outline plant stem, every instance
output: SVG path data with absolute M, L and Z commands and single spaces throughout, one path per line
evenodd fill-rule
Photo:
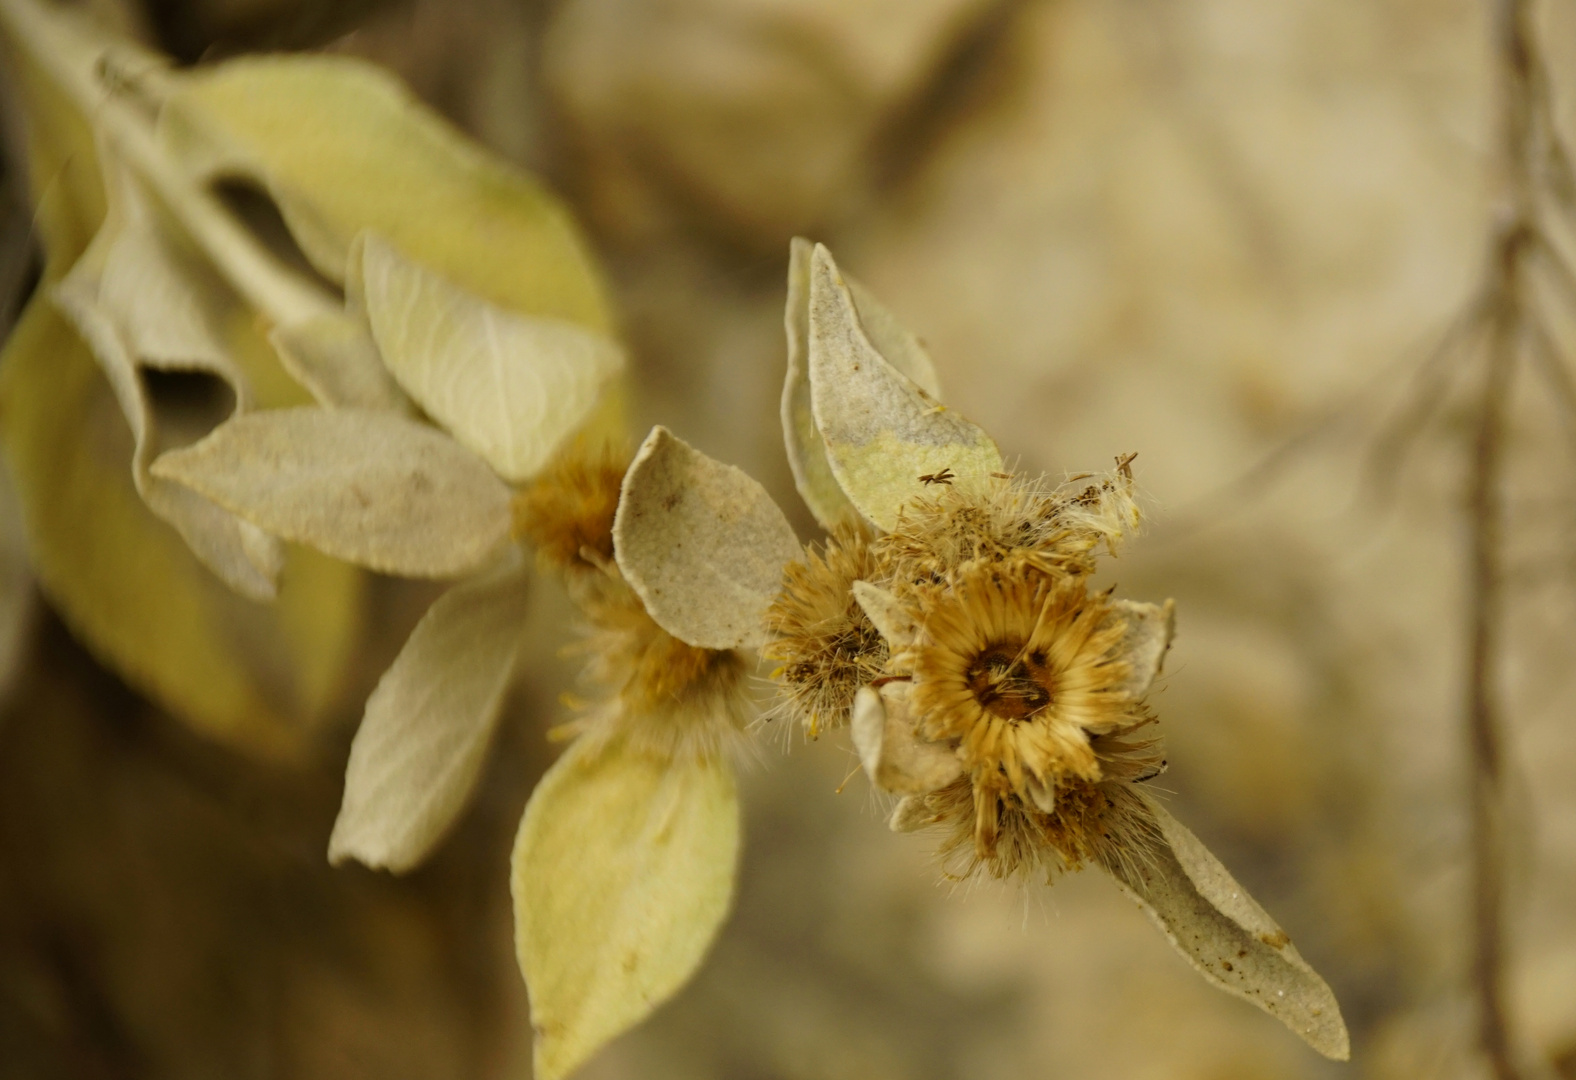
M 1523 297 L 1526 262 L 1537 235 L 1536 208 L 1532 185 L 1533 46 L 1527 0 L 1498 0 L 1495 10 L 1496 47 L 1500 72 L 1502 161 L 1508 214 L 1494 241 L 1491 271 L 1494 284 L 1490 331 L 1467 496 L 1471 530 L 1468 682 L 1466 700 L 1471 769 L 1474 955 L 1472 969 L 1482 1048 L 1497 1080 L 1519 1080 L 1513 1053 L 1503 986 L 1503 911 L 1505 859 L 1501 717 L 1495 681 L 1498 672 L 1504 609 L 1502 560 L 1504 444 L 1506 414 L 1528 316 Z
M 85 29 L 73 12 L 57 10 L 33 0 L 0 0 L 0 25 L 37 66 L 48 75 L 181 224 L 235 290 L 276 326 L 292 325 L 319 316 L 337 314 L 340 304 L 326 291 L 287 268 L 266 250 L 207 188 L 181 170 L 157 143 L 151 118 L 106 85 L 100 72 L 103 61 L 113 60 L 112 49 Z

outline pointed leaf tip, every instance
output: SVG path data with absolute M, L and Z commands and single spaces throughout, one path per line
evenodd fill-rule
M 614 524 L 614 542 L 618 566 L 658 624 L 683 641 L 702 648 L 723 649 L 758 644 L 765 640 L 764 616 L 780 589 L 783 566 L 803 556 L 794 530 L 762 486 L 739 469 L 706 456 L 659 426 L 645 439 L 626 475 Z
M 984 486 L 1002 467 L 999 450 L 982 429 L 949 410 L 881 355 L 863 328 L 854 297 L 827 249 L 817 244 L 810 258 L 807 328 L 808 364 L 812 411 L 833 475 L 841 489 L 865 517 L 885 531 L 894 527 L 902 504 L 924 492 L 922 477 L 948 470 L 959 487 Z
M 1104 858 L 1105 869 L 1162 931 L 1173 946 L 1208 982 L 1263 1009 L 1280 1020 L 1322 1055 L 1335 1060 L 1349 1059 L 1349 1037 L 1333 992 L 1292 946 L 1288 936 L 1191 832 L 1157 804 L 1145 799 L 1142 812 L 1151 813 L 1161 840 L 1152 850 Z

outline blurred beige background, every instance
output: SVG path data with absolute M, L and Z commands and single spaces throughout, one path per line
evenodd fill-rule
M 925 838 L 891 836 L 863 778 L 841 733 L 783 752 L 773 731 L 746 782 L 746 857 L 736 913 L 694 985 L 586 1068 L 587 1080 L 985 1078 L 1478 1077 L 1467 978 L 1462 489 L 1471 368 L 1456 360 L 1433 382 L 1416 378 L 1472 292 L 1491 223 L 1492 78 L 1483 5 L 1389 0 L 421 0 L 333 5 L 286 0 L 158 0 L 135 14 L 186 61 L 260 48 L 325 47 L 385 62 L 464 128 L 549 180 L 575 208 L 607 266 L 637 361 L 639 431 L 655 421 L 765 481 L 809 540 L 815 531 L 793 492 L 776 427 L 787 243 L 797 233 L 821 240 L 930 344 L 950 400 L 1031 471 L 1082 472 L 1133 450 L 1151 525 L 1108 571 L 1123 596 L 1178 599 L 1179 636 L 1157 704 L 1169 742 L 1171 803 L 1279 920 L 1336 990 L 1355 1038 L 1351 1066 L 1326 1064 L 1267 1016 L 1204 985 L 1116 889 L 1092 872 L 1046 888 L 943 884 Z M 272 772 L 198 743 L 128 696 L 43 615 L 0 740 L 0 1054 L 17 1076 L 524 1077 L 530 1037 L 512 957 L 506 875 L 509 836 L 527 792 L 554 752 L 542 740 L 569 672 L 553 655 L 564 604 L 544 590 L 536 617 L 544 628 L 477 805 L 433 864 L 405 880 L 327 868 L 322 856 L 354 712 L 315 768 Z M 1572 447 L 1546 394 L 1524 382 L 1514 424 L 1508 746 L 1514 779 L 1509 982 L 1521 1046 L 1576 1078 L 1576 664 Z M 380 600 L 367 682 L 420 610 L 420 594 Z M 1576 59 L 1573 12 L 1551 5 L 1542 22 L 1555 62 Z M 1447 394 L 1432 422 L 1387 442 L 1407 404 L 1439 385 Z

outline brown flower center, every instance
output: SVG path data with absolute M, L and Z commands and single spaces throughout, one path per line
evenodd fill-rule
M 993 715 L 1015 722 L 1027 719 L 1052 704 L 1055 675 L 1047 666 L 1045 655 L 1038 651 L 1026 651 L 1022 643 L 1002 642 L 988 647 L 976 656 L 966 671 L 967 685 L 981 706 Z

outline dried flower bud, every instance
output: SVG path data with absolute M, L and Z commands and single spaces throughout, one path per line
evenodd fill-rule
M 626 447 L 607 444 L 591 449 L 578 442 L 556 457 L 544 472 L 514 497 L 514 535 L 533 544 L 541 561 L 564 571 L 590 570 L 596 566 L 584 552 L 606 564 L 613 560 L 612 525 L 617 508 L 622 479 L 632 456 Z
M 846 722 L 856 692 L 879 674 L 888 657 L 885 643 L 851 591 L 856 581 L 880 574 L 879 565 L 870 545 L 872 534 L 863 526 L 838 526 L 821 551 L 807 550 L 804 560 L 785 567 L 783 590 L 768 611 L 766 622 L 773 639 L 762 654 L 781 663 L 773 675 L 784 692 L 776 713 L 799 723 L 811 739 Z

